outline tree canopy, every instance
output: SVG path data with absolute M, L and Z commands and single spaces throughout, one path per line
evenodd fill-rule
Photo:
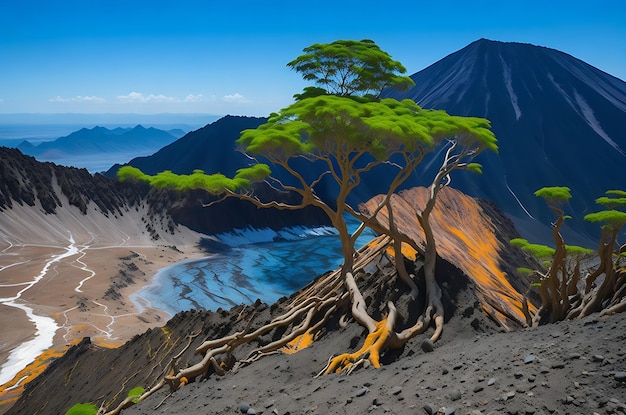
M 534 194 L 535 196 L 543 198 L 551 206 L 557 206 L 562 204 L 566 202 L 571 199 L 571 192 L 569 187 L 560 187 L 545 187 L 538 190 Z
M 622 211 L 626 208 L 626 192 L 621 190 L 610 190 L 605 193 L 607 195 L 596 199 L 596 203 L 608 209 L 608 210 L 601 211 L 588 214 L 584 217 L 585 220 L 594 223 L 604 223 L 615 231 L 618 231 L 626 225 L 626 212 Z
M 317 86 L 306 89 L 302 97 L 324 93 L 340 96 L 378 96 L 385 87 L 392 87 L 403 89 L 413 86 L 414 82 L 408 77 L 400 75 L 406 72 L 405 68 L 400 62 L 393 60 L 389 54 L 378 47 L 373 41 L 365 39 L 360 41 L 350 40 L 338 40 L 328 44 L 315 44 L 303 49 L 304 53 L 286 65 L 300 73 L 305 80 L 314 82 Z

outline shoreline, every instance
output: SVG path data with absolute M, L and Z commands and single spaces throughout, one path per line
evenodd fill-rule
M 118 347 L 134 336 L 156 326 L 164 324 L 171 317 L 168 312 L 147 306 L 141 312 L 129 297 L 151 284 L 159 269 L 184 260 L 201 258 L 208 255 L 194 244 L 175 247 L 137 244 L 77 244 L 72 240 L 69 246 L 11 244 L 0 247 L 0 332 L 4 333 L 0 345 L 0 413 L 4 402 L 19 394 L 23 388 L 22 381 L 27 375 L 22 374 L 24 368 L 37 362 L 39 356 L 48 351 L 63 350 L 84 337 L 91 337 L 95 344 L 106 347 Z M 35 320 L 26 313 L 24 308 L 29 308 L 36 319 L 48 319 L 51 324 L 42 331 L 35 324 Z
M 189 264 L 202 261 L 216 256 L 218 254 L 212 253 L 204 252 L 202 256 L 185 258 L 178 261 L 172 262 L 162 267 L 158 268 L 147 283 L 130 292 L 126 296 L 133 304 L 138 313 L 141 314 L 148 310 L 152 310 L 165 315 L 165 322 L 171 318 L 176 314 L 176 310 L 167 310 L 163 308 L 159 308 L 147 298 L 142 298 L 140 294 L 143 291 L 150 289 L 154 285 L 159 286 L 162 282 L 161 280 L 167 277 L 168 269 L 171 267 L 185 264 Z

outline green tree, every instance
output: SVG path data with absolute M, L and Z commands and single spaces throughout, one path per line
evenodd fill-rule
M 552 232 L 556 248 L 530 243 L 523 239 L 513 239 L 511 244 L 524 250 L 543 262 L 545 268 L 531 271 L 538 279 L 537 285 L 542 303 L 534 315 L 527 314 L 527 321 L 532 325 L 586 316 L 603 309 L 605 314 L 626 310 L 626 271 L 623 264 L 623 254 L 617 243 L 617 236 L 626 223 L 626 213 L 618 209 L 626 207 L 626 192 L 614 190 L 607 192 L 607 196 L 596 199 L 597 203 L 609 209 L 585 215 L 585 221 L 604 224 L 597 255 L 601 263 L 584 277 L 584 291 L 580 287 L 583 278 L 582 261 L 589 258 L 594 254 L 593 250 L 581 247 L 566 245 L 559 229 L 568 217 L 564 214 L 563 205 L 571 199 L 570 189 L 566 187 L 547 187 L 538 190 L 535 195 L 544 199 L 556 216 Z M 594 284 L 602 274 L 604 277 L 599 287 L 594 289 Z
M 586 278 L 584 294 L 580 306 L 571 311 L 570 317 L 578 316 L 583 317 L 600 310 L 605 314 L 619 312 L 626 310 L 626 267 L 623 260 L 626 255 L 626 245 L 619 246 L 618 236 L 626 224 L 626 192 L 622 190 L 609 190 L 604 197 L 596 198 L 596 203 L 606 208 L 606 210 L 588 214 L 583 218 L 587 221 L 602 224 L 602 230 L 598 250 L 598 255 L 600 259 L 600 263 L 596 270 L 589 274 Z M 593 287 L 600 275 L 604 275 L 604 278 L 597 289 L 593 291 Z
M 333 280 L 327 280 L 280 318 L 251 333 L 244 332 L 207 342 L 196 350 L 204 355 L 202 361 L 165 379 L 172 388 L 177 388 L 182 378 L 190 379 L 202 374 L 211 366 L 217 369 L 214 357 L 252 340 L 278 326 L 287 326 L 301 319 L 299 324 L 277 341 L 253 351 L 242 363 L 248 363 L 267 353 L 284 346 L 296 336 L 322 326 L 333 313 L 349 302 L 354 319 L 370 333 L 358 353 L 336 356 L 322 372 L 351 370 L 367 360 L 377 367 L 379 353 L 387 347 L 399 347 L 416 334 L 428 328 L 430 316 L 434 315 L 439 335 L 443 322 L 443 309 L 434 275 L 434 260 L 436 252 L 432 230 L 425 250 L 433 261 L 429 281 L 433 306 L 427 308 L 428 318 L 419 320 L 414 326 L 397 334 L 394 329 L 396 311 L 392 302 L 388 303 L 388 314 L 380 322 L 370 316 L 355 279 L 355 241 L 362 227 L 351 235 L 344 216 L 352 215 L 382 233 L 390 235 L 398 248 L 402 242 L 412 242 L 398 232 L 391 221 L 387 226 L 374 218 L 385 206 L 392 217 L 391 196 L 416 168 L 426 154 L 443 143 L 448 146 L 443 164 L 433 183 L 429 205 L 420 215 L 424 226 L 428 226 L 428 215 L 433 208 L 437 192 L 447 181 L 451 172 L 458 169 L 479 170 L 478 165 L 468 161 L 485 149 L 497 150 L 496 140 L 486 119 L 449 116 L 443 111 L 424 110 L 410 100 L 378 99 L 381 88 L 413 85 L 411 79 L 400 75 L 405 70 L 370 40 L 358 41 L 339 41 L 326 45 L 314 45 L 305 49 L 304 55 L 289 63 L 291 67 L 319 86 L 306 89 L 293 104 L 270 116 L 268 122 L 253 130 L 244 130 L 238 142 L 251 159 L 267 161 L 239 170 L 233 178 L 196 171 L 190 175 L 175 175 L 168 171 L 150 177 L 131 167 L 120 168 L 119 178 L 145 180 L 156 186 L 167 186 L 179 189 L 202 188 L 212 193 L 249 201 L 260 207 L 292 210 L 312 205 L 323 210 L 339 233 L 344 261 L 340 271 Z M 350 194 L 361 184 L 364 174 L 391 163 L 397 170 L 389 179 L 387 195 L 370 215 L 363 214 L 348 203 Z M 291 204 L 261 199 L 255 192 L 254 182 L 263 181 L 282 191 L 289 191 L 299 195 L 299 203 Z M 336 192 L 331 201 L 323 200 L 316 189 L 326 176 L 334 181 Z M 303 168 L 302 161 L 324 165 L 327 169 L 317 177 L 307 178 L 308 167 Z M 293 179 L 288 183 L 280 181 L 269 168 L 286 172 Z M 360 255 L 360 263 L 368 255 Z
M 286 65 L 300 73 L 306 81 L 314 81 L 317 87 L 306 87 L 303 94 L 295 97 L 308 97 L 322 94 L 322 93 L 346 97 L 379 97 L 384 88 L 391 87 L 406 89 L 415 84 L 411 79 L 402 75 L 406 70 L 400 62 L 393 60 L 389 54 L 382 50 L 371 40 L 340 40 L 327 44 L 314 44 L 304 49 L 303 54 Z

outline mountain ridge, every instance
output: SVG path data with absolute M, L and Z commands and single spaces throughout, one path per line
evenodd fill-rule
M 567 186 L 571 188 L 573 197 L 567 208 L 573 218 L 564 232 L 577 241 L 589 244 L 596 237 L 598 228 L 587 224 L 582 219 L 584 214 L 597 210 L 593 201 L 607 190 L 624 187 L 624 180 L 620 180 L 623 165 L 626 161 L 626 136 L 620 131 L 626 120 L 626 83 L 566 53 L 545 47 L 522 43 L 502 42 L 480 39 L 445 57 L 411 76 L 416 85 L 407 91 L 385 90 L 382 96 L 400 99 L 410 98 L 424 108 L 442 109 L 453 115 L 484 117 L 491 121 L 493 130 L 499 140 L 499 154 L 482 153 L 476 161 L 483 164 L 483 176 L 455 175 L 452 179 L 453 186 L 473 196 L 492 200 L 516 221 L 523 234 L 529 229 L 549 240 L 549 231 L 543 224 L 550 224 L 553 216 L 543 201 L 533 196 L 534 191 L 545 186 Z M 433 172 L 424 169 L 427 160 L 418 169 L 419 175 L 432 176 Z
M 169 132 L 152 127 L 146 128 L 139 124 L 132 128 L 123 128 L 119 127 L 112 129 L 100 126 L 89 128 L 82 128 L 66 136 L 34 145 L 27 140 L 24 141 L 17 146 L 23 153 L 37 157 L 44 158 L 54 155 L 59 158 L 59 154 L 69 154 L 74 155 L 94 153 L 110 153 L 126 151 L 153 151 L 181 138 Z
M 209 203 L 212 199 L 206 192 L 198 191 L 177 192 L 165 189 L 154 189 L 142 183 L 121 183 L 102 174 L 91 174 L 85 169 L 61 166 L 48 162 L 40 162 L 16 149 L 0 147 L 0 159 L 4 161 L 0 166 L 0 224 L 3 212 L 9 211 L 16 205 L 38 207 L 46 214 L 56 214 L 56 210 L 64 207 L 60 193 L 65 196 L 70 206 L 77 206 L 83 215 L 87 215 L 91 205 L 106 215 L 122 214 L 124 207 L 146 204 L 149 216 L 166 215 L 169 229 L 179 224 L 201 233 L 212 234 L 226 232 L 239 228 L 269 228 L 274 230 L 293 225 L 327 225 L 328 221 L 319 210 L 311 208 L 300 211 L 281 212 L 278 216 L 273 209 L 260 210 L 250 203 L 233 200 L 228 200 L 207 208 L 203 207 L 203 202 Z M 260 187 L 259 192 L 267 191 Z
M 267 118 L 227 115 L 197 130 L 191 132 L 160 149 L 152 155 L 133 158 L 127 164 L 139 168 L 147 174 L 155 174 L 164 170 L 170 170 L 178 174 L 189 174 L 195 169 L 204 170 L 208 173 L 219 172 L 226 175 L 234 175 L 237 169 L 249 162 L 248 158 L 236 151 L 236 140 L 243 129 L 254 128 L 266 122 Z M 113 165 L 105 174 L 110 177 L 114 177 L 119 165 Z

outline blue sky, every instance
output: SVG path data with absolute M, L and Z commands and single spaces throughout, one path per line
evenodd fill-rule
M 371 39 L 405 65 L 410 75 L 480 38 L 531 43 L 564 51 L 626 81 L 626 0 L 557 0 L 395 1 L 300 1 L 124 0 L 1 0 L 0 5 L 0 113 L 192 113 L 266 115 L 291 103 L 293 94 L 301 91 L 304 82 L 284 65 L 310 44 L 343 39 Z

